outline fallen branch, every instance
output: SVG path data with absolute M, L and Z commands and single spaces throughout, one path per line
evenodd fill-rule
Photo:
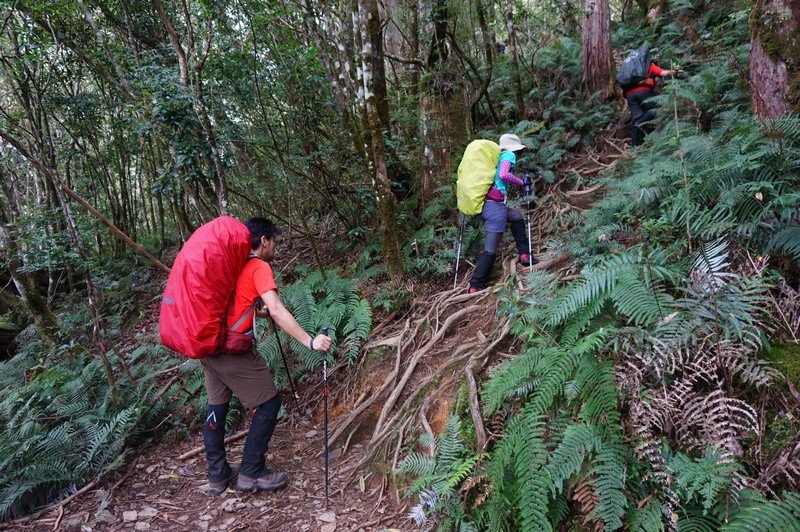
M 205 450 L 205 446 L 204 445 L 195 448 L 179 456 L 178 459 L 179 461 L 183 461 L 199 454 Z M 243 438 L 248 434 L 249 428 L 248 428 L 228 437 L 224 439 L 224 444 L 228 444 L 239 440 Z
M 588 188 L 580 190 L 574 190 L 566 192 L 563 194 L 571 198 L 574 198 L 586 195 L 592 194 L 598 191 L 603 186 L 602 182 Z
M 63 513 L 63 508 L 78 497 L 93 489 L 99 481 L 99 479 L 95 479 L 73 494 L 66 498 L 58 502 L 39 511 L 19 519 L 0 524 L 0 530 L 5 529 L 12 529 L 24 523 L 29 523 L 44 515 L 54 510 L 61 510 Z

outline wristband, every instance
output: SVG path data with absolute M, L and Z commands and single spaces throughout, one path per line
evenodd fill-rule
M 313 347 L 313 339 L 315 338 L 311 337 L 310 342 L 310 348 L 311 350 L 315 349 Z

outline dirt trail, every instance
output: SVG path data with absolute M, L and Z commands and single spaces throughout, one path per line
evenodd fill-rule
M 203 444 L 199 425 L 194 435 L 178 445 L 152 447 L 127 468 L 75 501 L 62 514 L 57 510 L 21 529 L 42 530 L 197 530 L 206 531 L 225 530 L 316 531 L 381 530 L 392 527 L 409 530 L 408 522 L 404 518 L 406 510 L 391 497 L 381 496 L 379 489 L 372 488 L 357 475 L 347 484 L 364 449 L 360 444 L 354 445 L 345 456 L 339 456 L 331 461 L 330 506 L 325 512 L 323 461 L 319 454 L 322 448 L 322 428 L 307 417 L 294 414 L 277 426 L 267 457 L 267 465 L 288 472 L 290 481 L 287 487 L 274 493 L 253 493 L 230 490 L 216 497 L 205 494 L 206 468 L 204 455 L 200 453 L 184 461 L 179 460 L 180 455 Z M 229 463 L 239 463 L 244 439 L 227 445 Z

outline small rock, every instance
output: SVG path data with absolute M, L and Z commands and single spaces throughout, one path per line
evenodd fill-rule
M 341 447 L 338 448 L 330 451 L 329 456 L 329 460 L 331 461 L 335 460 L 340 456 L 342 449 Z
M 170 478 L 170 476 L 168 475 L 160 475 L 158 478 L 158 480 L 166 480 Z
M 221 508 L 224 511 L 230 513 L 234 511 L 236 509 L 237 499 L 233 498 L 229 499 L 228 499 L 222 503 Z
M 214 517 L 215 517 L 219 515 L 219 511 L 215 509 L 214 509 L 209 512 L 209 514 Z
M 334 512 L 332 511 L 327 511 L 318 516 L 317 519 L 322 522 L 327 523 L 335 523 L 336 521 L 336 516 Z
M 309 421 L 305 419 L 301 419 L 299 422 L 300 425 L 303 426 L 309 426 L 310 424 L 310 422 Z
M 82 525 L 80 529 L 81 531 L 82 532 L 92 532 L 93 530 L 93 528 L 91 526 L 87 525 Z
M 138 513 L 135 511 L 124 511 L 123 514 L 123 521 L 126 522 L 132 522 L 137 521 L 138 517 Z
M 143 518 L 145 519 L 152 518 L 158 515 L 158 510 L 152 507 L 145 507 L 145 508 L 138 512 L 139 518 Z
M 320 532 L 333 532 L 336 530 L 337 526 L 334 522 L 333 524 L 327 524 L 322 526 L 321 525 Z
M 142 469 L 146 467 L 145 465 L 141 463 L 137 463 L 136 465 L 136 469 Z
M 228 519 L 222 523 L 224 526 L 229 527 L 233 525 L 236 522 L 237 518 L 233 517 Z
M 301 531 L 305 532 L 306 531 L 312 526 L 308 524 L 305 524 L 301 526 Z
M 206 532 L 208 530 L 209 526 L 209 522 L 207 521 L 199 521 L 197 524 L 198 529 L 202 531 L 202 532 Z
M 260 508 L 266 505 L 268 501 L 261 499 L 257 499 L 259 500 L 254 500 L 252 504 L 255 508 Z M 300 497 L 294 496 L 298 499 Z M 291 499 L 292 496 L 288 497 Z
M 95 516 L 97 523 L 103 523 L 108 524 L 116 522 L 116 517 L 107 510 L 102 510 L 98 512 Z
M 290 495 L 288 496 L 289 500 L 295 501 L 300 499 L 300 496 L 294 495 Z
M 142 482 L 137 482 L 136 484 L 135 482 L 132 486 L 133 489 L 137 490 L 145 488 L 146 484 Z
M 250 503 L 240 502 L 236 502 L 234 506 L 236 510 L 243 509 L 247 509 L 251 507 Z
M 213 517 L 211 515 L 207 514 L 204 514 L 199 517 L 200 522 L 201 521 L 208 521 L 212 520 Z
M 151 526 L 150 523 L 143 521 L 139 521 L 135 524 L 134 529 L 138 531 L 145 531 L 149 530 Z
M 176 517 L 175 520 L 181 523 L 186 523 L 187 520 L 188 522 L 189 516 L 187 515 L 181 515 L 183 516 Z
M 318 433 L 318 431 L 316 430 L 311 430 L 305 433 L 305 435 L 306 438 L 311 438 L 315 437 Z
M 146 468 L 146 472 L 147 474 L 151 474 L 155 471 L 157 466 L 155 465 L 151 465 Z
M 65 519 L 64 525 L 67 529 L 71 528 L 75 528 L 79 527 L 83 525 L 84 518 L 82 517 L 78 517 L 66 520 Z

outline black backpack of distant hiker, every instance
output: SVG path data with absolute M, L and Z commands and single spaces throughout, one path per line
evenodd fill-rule
M 615 79 L 617 83 L 621 86 L 623 90 L 627 90 L 636 86 L 646 79 L 650 64 L 651 63 L 649 46 L 644 45 L 627 56 L 620 66 Z

